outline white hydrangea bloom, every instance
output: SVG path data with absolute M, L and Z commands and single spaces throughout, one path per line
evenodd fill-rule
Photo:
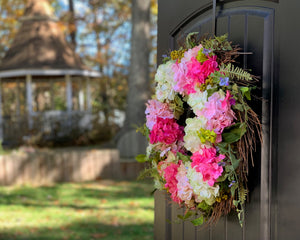
M 208 183 L 203 181 L 203 177 L 201 173 L 196 171 L 194 168 L 192 168 L 190 163 L 186 163 L 187 171 L 187 175 L 190 184 L 193 189 L 193 190 L 195 197 L 195 201 L 199 203 L 203 201 L 205 201 L 208 205 L 212 205 L 215 201 L 215 199 L 219 194 L 219 184 L 215 187 L 210 186 Z
M 200 111 L 204 108 L 205 104 L 207 101 L 207 91 L 201 92 L 197 87 L 196 92 L 197 93 L 191 93 L 188 97 L 187 103 L 190 105 L 194 113 L 198 116 L 200 116 Z
M 172 66 L 174 63 L 174 61 L 168 61 L 167 63 L 163 64 L 160 65 L 157 70 L 155 77 L 155 81 L 157 82 L 156 89 L 156 96 L 158 100 L 162 102 L 165 100 L 174 100 L 175 94 L 175 92 L 173 88 L 175 84 L 173 76 L 174 76 L 174 72 L 172 70 Z
M 205 145 L 202 143 L 201 142 L 197 132 L 202 128 L 205 128 L 206 122 L 207 121 L 205 117 L 201 116 L 201 117 L 190 118 L 186 119 L 186 126 L 184 129 L 185 133 L 184 140 L 184 147 L 188 150 L 194 153 L 195 152 L 196 152 L 203 148 Z
M 146 155 L 149 159 L 149 157 L 153 149 L 154 145 L 153 145 L 149 143 L 146 149 Z

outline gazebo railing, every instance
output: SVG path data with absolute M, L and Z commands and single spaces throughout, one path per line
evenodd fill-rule
M 31 120 L 33 125 L 29 124 L 27 115 L 18 116 L 12 115 L 3 117 L 3 145 L 12 146 L 21 145 L 19 144 L 41 141 L 63 141 L 69 139 L 75 138 L 93 129 L 98 128 L 102 123 L 101 114 L 94 114 L 84 111 L 74 111 L 70 112 L 58 111 L 49 111 L 41 113 L 33 113 Z

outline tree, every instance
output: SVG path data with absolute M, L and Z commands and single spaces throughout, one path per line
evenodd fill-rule
M 118 95 L 124 96 L 124 89 L 126 91 L 127 87 L 124 87 L 124 77 L 128 67 L 122 64 L 127 61 L 119 62 L 120 53 L 124 53 L 127 51 L 125 47 L 130 35 L 126 33 L 126 26 L 130 18 L 130 13 L 129 0 L 107 0 L 105 1 L 93 0 L 87 1 L 80 1 L 88 8 L 87 12 L 77 19 L 79 40 L 77 45 L 81 55 L 88 64 L 101 72 L 102 76 L 99 80 L 96 87 L 95 102 L 94 106 L 99 111 L 104 112 L 105 124 L 109 126 L 109 117 L 113 114 L 113 108 L 122 109 L 125 101 L 125 96 L 123 103 Z M 116 94 L 115 88 L 123 89 L 122 93 Z M 116 51 L 116 45 L 118 45 L 118 49 Z M 85 29 L 80 32 L 79 29 Z M 93 54 L 90 53 L 92 49 Z
M 144 113 L 145 109 L 145 104 L 150 94 L 149 71 L 150 38 L 150 18 L 151 0 L 132 0 L 132 16 L 131 47 L 131 59 L 129 76 L 127 101 L 126 112 L 126 119 L 117 144 L 119 149 L 121 158 L 132 158 L 136 155 L 145 151 L 146 144 L 146 139 L 141 136 L 136 134 L 133 126 L 143 124 L 145 117 Z
M 69 2 L 69 15 L 70 13 L 69 20 L 69 27 L 71 42 L 73 49 L 76 49 L 76 29 L 75 16 L 74 5 L 74 1 L 72 0 L 67 1 Z
M 149 89 L 149 64 L 150 42 L 150 0 L 132 0 L 132 23 L 131 46 L 131 60 L 129 76 L 129 81 L 128 85 L 129 87 L 127 100 L 126 113 L 125 128 L 130 129 L 136 124 L 140 124 L 144 122 L 145 117 L 144 113 L 146 100 L 148 99 L 150 94 Z
M 0 33 L 1 37 L 0 44 L 0 58 L 2 58 L 9 47 L 11 43 L 14 38 L 16 33 L 19 28 L 20 22 L 19 23 L 20 18 L 23 14 L 27 0 L 0 0 Z

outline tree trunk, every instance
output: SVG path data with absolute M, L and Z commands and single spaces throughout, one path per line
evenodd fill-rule
M 126 113 L 126 117 L 124 126 L 120 133 L 117 145 L 122 159 L 132 159 L 138 154 L 145 152 L 147 143 L 145 138 L 140 134 L 136 134 L 135 129 L 135 125 L 141 125 L 145 120 L 145 104 L 150 95 L 149 86 L 149 63 L 150 41 L 150 0 L 132 0 L 132 25 L 131 48 L 131 61 L 128 87 L 129 87 L 127 99 Z
M 76 41 L 76 28 L 75 17 L 74 4 L 73 0 L 69 0 L 68 3 L 69 1 L 69 14 L 70 12 L 69 26 L 70 36 L 73 49 L 76 49 L 77 42 Z
M 145 119 L 144 110 L 145 112 L 145 103 L 149 96 L 149 63 L 150 41 L 150 0 L 132 0 L 132 25 L 131 48 L 131 60 L 129 80 L 129 88 L 127 100 L 126 115 L 125 125 L 125 129 L 131 129 L 134 125 L 143 123 Z

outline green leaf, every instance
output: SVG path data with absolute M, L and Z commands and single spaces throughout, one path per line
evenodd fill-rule
M 195 34 L 196 35 L 199 33 L 197 32 L 192 32 L 188 34 L 186 38 L 186 46 L 189 50 L 190 49 L 196 46 L 196 43 L 193 38 Z
M 194 213 L 192 211 L 188 211 L 184 216 L 184 220 L 185 220 L 191 217 Z
M 243 105 L 239 103 L 238 103 L 234 105 L 233 104 L 233 108 L 242 112 L 244 111 Z
M 206 211 L 210 210 L 211 206 L 209 205 L 204 201 L 203 201 L 199 203 L 197 207 L 202 210 L 205 211 Z
M 174 100 L 174 101 L 176 104 L 177 105 L 181 107 L 183 107 L 183 102 L 179 96 L 177 95 L 175 95 Z
M 203 224 L 204 220 L 204 218 L 202 214 L 200 217 L 193 220 L 191 222 L 194 226 L 198 226 Z
M 238 184 L 236 183 L 232 185 L 230 189 L 231 191 L 231 195 L 234 196 L 235 194 L 236 189 L 238 188 Z
M 140 162 L 141 163 L 148 161 L 148 159 L 146 155 L 144 154 L 140 154 L 135 157 L 136 161 Z
M 218 143 L 217 146 L 219 148 L 219 152 L 222 154 L 226 154 L 228 151 L 228 143 L 222 142 L 220 143 Z
M 224 142 L 229 143 L 233 143 L 238 141 L 246 132 L 246 125 L 242 123 L 243 124 L 239 123 L 235 124 L 226 129 L 222 134 L 223 143 Z
M 234 171 L 234 167 L 231 165 L 226 165 L 225 168 L 225 172 L 230 173 Z
M 222 182 L 226 180 L 229 174 L 227 173 L 224 174 L 217 179 L 217 182 Z
M 212 89 L 207 89 L 207 97 L 209 97 L 214 93 L 218 91 L 218 88 L 210 88 Z
M 230 159 L 233 167 L 235 169 L 239 166 L 240 160 L 241 159 L 236 159 L 235 157 L 232 159 Z
M 148 136 L 150 134 L 150 130 L 147 128 L 146 124 L 143 124 L 143 125 L 139 127 L 137 125 L 136 130 L 136 132 L 140 132 L 141 133 L 145 136 Z
M 233 200 L 233 205 L 237 207 L 238 207 L 239 203 L 239 201 L 235 200 Z
M 163 60 L 163 64 L 164 64 L 171 60 L 171 58 L 170 57 L 167 57 L 163 58 L 162 62 Z
M 178 156 L 179 160 L 182 160 L 184 162 L 190 162 L 190 157 L 183 154 L 179 152 L 177 152 L 177 158 Z
M 242 93 L 242 95 L 246 97 L 247 100 L 251 100 L 250 89 L 249 87 L 240 87 L 240 89 Z
M 185 215 L 177 215 L 178 218 L 182 220 L 186 220 L 191 217 L 194 213 L 195 212 L 189 211 L 188 212 L 187 211 Z
M 229 154 L 229 158 L 231 163 L 234 170 L 239 166 L 240 160 L 241 159 L 237 159 L 235 155 L 232 153 L 231 148 L 230 148 L 228 152 Z

